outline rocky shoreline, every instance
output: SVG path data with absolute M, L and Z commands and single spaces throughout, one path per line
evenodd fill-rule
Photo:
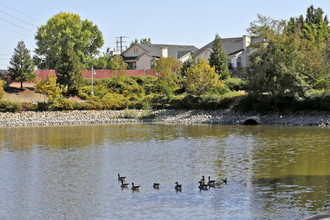
M 292 126 L 330 126 L 330 112 L 301 112 L 293 114 L 281 115 L 275 113 L 266 115 L 240 113 L 227 110 L 212 111 L 194 110 L 157 110 L 153 111 L 139 110 L 123 110 L 119 111 L 111 110 L 104 110 L 102 111 L 62 111 L 32 112 L 32 111 L 16 113 L 4 112 L 6 113 L 0 113 L 0 127 L 38 126 L 76 125 L 89 124 L 133 123 L 153 123 L 176 124 L 210 124 L 233 125 L 237 125 L 246 123 L 249 120 L 258 124 L 265 125 Z

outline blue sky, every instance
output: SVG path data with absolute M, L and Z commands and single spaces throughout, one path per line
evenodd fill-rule
M 278 0 L 274 1 L 260 0 L 251 0 L 247 1 L 239 0 L 234 1 L 230 0 L 129 0 L 122 1 L 118 0 L 96 0 L 92 1 L 82 0 L 55 0 L 51 1 L 39 0 L 0 0 L 0 69 L 6 69 L 9 64 L 9 60 L 18 41 L 23 40 L 32 54 L 35 48 L 35 41 L 34 36 L 39 26 L 46 24 L 47 20 L 59 12 L 68 12 L 79 14 L 82 19 L 88 19 L 98 26 L 103 34 L 105 44 L 100 51 L 104 51 L 108 46 L 112 49 L 116 47 L 116 39 L 120 36 L 125 36 L 124 40 L 128 44 L 136 38 L 151 38 L 152 43 L 193 45 L 199 48 L 213 40 L 216 32 L 223 38 L 240 36 L 247 34 L 246 30 L 252 21 L 256 20 L 257 14 L 271 17 L 275 19 L 287 19 L 301 15 L 305 15 L 308 7 L 312 4 L 316 7 L 321 7 L 329 17 L 330 5 L 330 0 Z

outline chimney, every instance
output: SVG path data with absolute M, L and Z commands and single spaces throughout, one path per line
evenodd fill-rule
M 250 46 L 251 42 L 251 37 L 247 35 L 243 35 L 243 51 L 244 49 L 242 56 L 242 67 L 246 67 L 245 68 L 249 67 L 249 54 L 247 48 L 248 47 Z
M 162 47 L 161 50 L 161 57 L 166 58 L 168 57 L 168 48 L 166 47 Z
M 251 43 L 251 37 L 247 35 L 243 35 L 243 46 L 244 52 Z

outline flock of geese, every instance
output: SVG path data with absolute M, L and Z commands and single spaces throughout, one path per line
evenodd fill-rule
M 216 186 L 216 182 L 215 180 L 211 180 L 211 178 L 209 175 L 208 180 L 209 181 L 206 181 L 204 176 L 202 176 L 202 179 L 198 182 L 199 184 L 198 188 L 201 190 L 207 190 L 212 187 L 214 187 Z M 121 182 L 121 188 L 129 188 L 129 183 L 126 182 L 126 177 L 122 176 L 118 173 L 118 181 Z M 131 190 L 134 191 L 138 191 L 140 190 L 140 186 L 136 185 L 135 186 L 133 181 L 131 184 Z M 177 192 L 182 190 L 182 185 L 177 182 L 175 182 L 175 187 L 174 187 Z M 154 189 L 159 189 L 160 185 L 159 183 L 154 183 L 153 186 Z M 227 184 L 227 178 L 226 178 L 222 180 L 224 184 L 228 185 Z

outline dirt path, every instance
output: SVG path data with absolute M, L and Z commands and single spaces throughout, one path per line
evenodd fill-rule
M 41 102 L 45 102 L 48 100 L 46 95 L 41 94 L 34 91 L 34 85 L 36 84 L 25 84 L 24 82 L 24 91 L 20 90 L 20 84 L 18 83 L 12 83 L 8 89 L 6 91 L 2 100 L 18 102 L 23 103 L 23 102 L 32 103 L 37 104 L 35 103 Z M 70 97 L 69 100 L 72 100 L 80 102 L 85 102 L 82 100 L 78 97 Z
M 10 87 L 6 92 L 3 97 L 2 100 L 18 102 L 25 102 L 34 103 L 47 101 L 47 97 L 44 95 L 43 94 L 37 93 L 34 91 L 33 87 L 25 87 L 23 91 L 21 90 L 17 87 Z

